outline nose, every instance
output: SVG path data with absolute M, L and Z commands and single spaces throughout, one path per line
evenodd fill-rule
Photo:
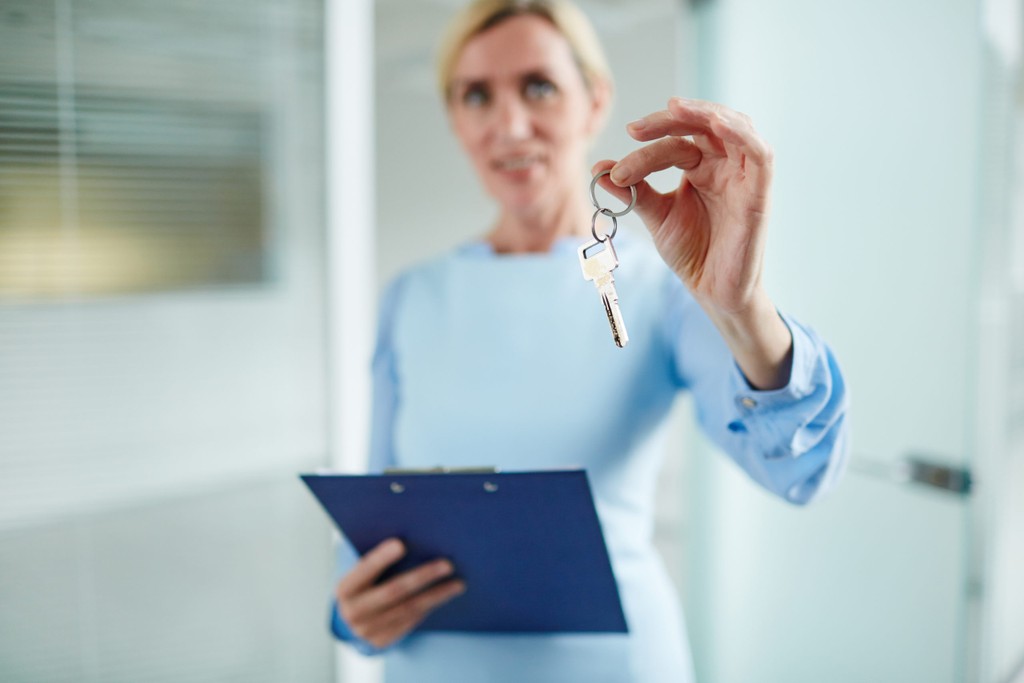
M 528 139 L 532 132 L 532 118 L 528 107 L 518 97 L 509 96 L 498 99 L 495 114 L 496 132 L 500 138 L 513 141 Z

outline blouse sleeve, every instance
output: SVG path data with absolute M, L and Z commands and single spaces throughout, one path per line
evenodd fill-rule
M 381 473 L 385 468 L 392 467 L 395 462 L 393 447 L 394 420 L 399 398 L 399 385 L 393 345 L 393 328 L 404 279 L 400 277 L 388 286 L 381 299 L 376 343 L 372 364 L 372 400 L 370 450 L 368 460 L 368 473 Z
M 378 324 L 377 339 L 372 364 L 372 408 L 370 449 L 367 468 L 369 473 L 379 473 L 394 464 L 393 439 L 393 426 L 399 396 L 396 366 L 392 342 L 392 333 L 402 282 L 400 277 L 386 289 L 381 299 Z M 360 652 L 367 655 L 379 654 L 384 651 L 357 637 L 351 630 L 340 614 L 336 600 L 331 603 L 330 628 L 336 638 L 349 643 Z M 347 539 L 342 538 L 336 548 L 336 583 L 357 561 L 358 555 Z
M 845 468 L 848 448 L 848 398 L 845 382 L 832 351 L 813 330 L 779 312 L 794 339 L 790 382 L 783 388 L 764 392 L 752 388 L 737 365 L 719 333 L 701 308 L 678 279 L 670 278 L 665 332 L 677 384 L 693 392 L 699 421 L 706 433 L 757 483 L 794 504 L 806 504 L 831 488 Z

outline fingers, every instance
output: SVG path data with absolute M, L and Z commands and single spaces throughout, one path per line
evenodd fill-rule
M 688 171 L 699 165 L 703 157 L 701 150 L 692 142 L 684 138 L 671 136 L 661 139 L 632 152 L 619 161 L 612 169 L 611 178 L 619 186 L 629 185 L 643 179 L 649 174 L 675 166 Z
M 394 606 L 380 615 L 378 619 L 360 636 L 378 648 L 387 647 L 407 634 L 424 620 L 436 608 L 465 592 L 465 583 L 460 580 L 454 579 L 432 587 Z
M 629 203 L 631 199 L 631 192 L 628 185 L 634 185 L 637 192 L 637 200 L 635 209 L 642 220 L 649 223 L 650 220 L 659 220 L 666 209 L 667 198 L 652 188 L 642 177 L 634 182 L 625 182 L 621 187 L 608 176 L 602 176 L 598 182 L 600 186 L 625 204 Z M 592 169 L 592 175 L 596 175 L 601 172 L 614 167 L 616 163 L 607 159 L 594 165 Z
M 381 613 L 419 593 L 432 584 L 452 574 L 454 569 L 449 560 L 436 560 L 407 571 L 349 598 L 345 606 L 357 619 L 362 615 Z
M 635 140 L 643 142 L 658 139 L 669 135 L 682 136 L 711 133 L 711 128 L 708 120 L 690 116 L 681 119 L 666 109 L 648 115 L 642 118 L 627 124 L 627 131 Z
M 736 146 L 735 152 L 740 153 L 759 164 L 771 163 L 773 156 L 771 148 L 757 133 L 749 116 L 732 110 L 719 104 L 681 98 L 672 98 L 668 104 L 668 110 L 679 121 L 686 124 L 703 125 L 714 135 L 728 144 Z M 730 150 L 730 158 L 734 154 Z
M 647 141 L 666 135 L 688 135 L 712 133 L 712 125 L 717 120 L 738 120 L 746 117 L 718 103 L 674 97 L 669 100 L 666 110 L 659 111 L 628 124 L 627 129 L 634 138 L 641 141 Z
M 728 152 L 731 158 L 741 154 L 758 164 L 766 164 L 772 161 L 772 150 L 756 131 L 750 118 L 744 114 L 732 110 L 717 103 L 673 97 L 668 103 L 667 110 L 655 112 L 629 124 L 626 131 L 637 141 L 649 141 L 670 136 L 706 136 L 713 145 Z
M 396 539 L 389 539 L 367 553 L 339 583 L 337 591 L 339 612 L 354 634 L 378 647 L 384 647 L 414 628 L 431 610 L 465 591 L 465 583 L 456 579 L 437 583 L 455 572 L 451 562 L 445 559 L 429 562 L 395 576 L 380 584 L 375 584 L 382 572 L 403 556 L 406 551 L 402 543 Z
M 349 597 L 357 594 L 374 584 L 379 577 L 386 569 L 404 556 L 405 552 L 404 544 L 399 540 L 393 538 L 384 541 L 363 556 L 346 576 L 339 582 L 336 593 L 339 602 L 343 602 Z

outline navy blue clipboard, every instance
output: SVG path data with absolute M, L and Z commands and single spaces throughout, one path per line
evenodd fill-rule
M 355 475 L 320 474 L 300 476 L 361 556 L 389 536 L 403 539 L 409 552 L 391 573 L 399 572 L 438 557 L 448 557 L 467 586 L 466 592 L 436 610 L 418 628 L 423 631 L 501 632 L 505 633 L 596 632 L 628 632 L 616 584 L 585 470 L 535 472 Z

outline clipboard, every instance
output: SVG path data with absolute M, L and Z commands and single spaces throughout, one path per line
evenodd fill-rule
M 488 473 L 483 472 L 363 475 L 315 474 L 300 477 L 361 556 L 388 537 L 402 538 L 408 553 L 384 578 L 437 558 L 449 558 L 466 585 L 466 591 L 430 614 L 417 630 L 507 633 L 628 633 L 628 628 L 585 470 L 557 470 L 528 472 Z

